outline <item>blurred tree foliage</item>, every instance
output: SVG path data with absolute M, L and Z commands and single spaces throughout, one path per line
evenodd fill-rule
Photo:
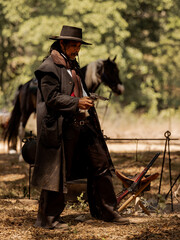
M 120 70 L 120 76 L 125 86 L 126 91 L 123 96 L 117 97 L 113 96 L 112 103 L 117 109 L 121 106 L 134 110 L 156 114 L 160 110 L 171 107 L 176 109 L 179 107 L 180 99 L 178 92 L 180 85 L 180 19 L 179 15 L 180 5 L 180 0 L 126 0 L 122 1 L 118 0 L 55 0 L 51 1 L 43 0 L 0 0 L 0 22 L 1 26 L 0 33 L 0 97 L 1 101 L 0 108 L 11 101 L 18 84 L 27 82 L 33 75 L 34 71 L 48 53 L 49 48 L 52 42 L 48 37 L 52 35 L 59 35 L 62 25 L 72 25 L 83 28 L 83 38 L 94 44 L 91 46 L 83 46 L 80 55 L 80 62 L 81 66 L 98 59 L 117 56 L 117 63 Z

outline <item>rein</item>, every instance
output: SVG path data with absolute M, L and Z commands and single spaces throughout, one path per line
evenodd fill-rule
M 108 96 L 109 101 L 107 101 L 105 108 L 105 109 L 102 120 L 101 125 L 102 126 L 104 122 L 106 114 L 107 114 L 107 111 L 109 106 L 109 102 L 112 96 L 113 91 L 111 90 L 109 94 L 109 98 Z M 103 78 L 106 79 L 107 83 L 108 82 L 108 78 L 106 74 L 105 75 L 104 67 L 103 65 L 103 69 L 101 73 L 102 74 L 99 74 L 102 84 L 103 83 L 105 82 L 101 79 Z M 94 87 L 93 91 L 97 90 L 95 88 Z
M 111 99 L 112 95 L 112 89 L 109 94 L 109 98 L 108 96 L 109 100 L 109 101 L 107 101 L 105 108 L 105 109 L 102 120 L 101 125 L 102 126 L 104 122 L 105 117 L 108 109 L 110 99 Z

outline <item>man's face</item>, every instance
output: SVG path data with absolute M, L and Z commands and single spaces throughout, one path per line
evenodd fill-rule
M 81 42 L 73 41 L 69 40 L 71 41 L 66 42 L 68 43 L 64 45 L 62 40 L 61 42 L 60 40 L 60 44 L 62 49 L 65 54 L 70 60 L 74 60 L 75 58 L 78 54 L 80 50 L 81 44 Z

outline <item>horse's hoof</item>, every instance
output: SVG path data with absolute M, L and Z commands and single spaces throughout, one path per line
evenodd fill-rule
M 10 149 L 9 152 L 9 154 L 16 154 L 17 153 L 16 150 L 12 149 Z

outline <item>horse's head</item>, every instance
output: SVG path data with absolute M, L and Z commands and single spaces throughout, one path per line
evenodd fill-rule
M 116 57 L 116 55 L 112 61 L 109 57 L 107 60 L 103 60 L 103 69 L 101 77 L 102 82 L 106 85 L 111 88 L 113 92 L 119 95 L 123 93 L 124 91 L 124 87 L 119 77 L 119 72 L 116 62 L 115 64 Z

